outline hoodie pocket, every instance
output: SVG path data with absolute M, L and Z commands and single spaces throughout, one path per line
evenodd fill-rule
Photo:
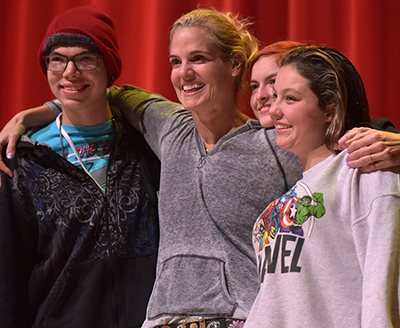
M 168 259 L 161 264 L 153 290 L 148 309 L 148 319 L 152 320 L 164 316 L 180 316 L 184 317 L 193 315 L 226 317 L 232 316 L 237 306 L 229 294 L 225 277 L 225 262 L 219 259 L 215 258 L 187 255 L 179 255 Z

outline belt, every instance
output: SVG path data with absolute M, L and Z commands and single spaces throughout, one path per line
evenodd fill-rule
M 189 317 L 175 324 L 159 325 L 153 328 L 243 328 L 245 320 L 231 319 L 225 318 L 209 319 L 205 319 L 202 317 Z

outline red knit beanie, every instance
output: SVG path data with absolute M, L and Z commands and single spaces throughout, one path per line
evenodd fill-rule
M 47 78 L 47 71 L 43 57 L 49 54 L 52 48 L 59 46 L 85 46 L 95 51 L 100 52 L 104 59 L 109 78 L 109 86 L 120 76 L 122 64 L 119 53 L 116 33 L 112 19 L 101 10 L 94 5 L 86 5 L 67 10 L 56 16 L 50 24 L 43 40 L 40 46 L 38 55 L 40 64 L 45 75 Z

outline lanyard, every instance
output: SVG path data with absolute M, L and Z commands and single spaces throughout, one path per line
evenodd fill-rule
M 56 124 L 59 130 L 60 134 L 60 139 L 62 151 L 62 155 L 64 156 L 64 148 L 62 140 L 62 136 L 65 138 L 72 149 L 81 166 L 84 170 L 92 179 L 105 194 L 105 191 L 99 184 L 92 176 L 87 169 L 83 163 L 82 159 L 77 150 L 69 135 L 68 134 L 62 126 L 62 113 L 61 113 L 57 116 L 56 120 Z

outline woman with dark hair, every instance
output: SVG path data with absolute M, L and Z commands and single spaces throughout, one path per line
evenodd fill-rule
M 253 233 L 253 242 L 258 263 L 258 270 L 261 281 L 261 288 L 244 327 L 388 327 L 399 326 L 399 276 L 400 262 L 399 249 L 400 231 L 398 227 L 400 202 L 399 177 L 399 167 L 367 174 L 346 165 L 346 151 L 338 152 L 334 147 L 343 133 L 357 124 L 369 120 L 367 100 L 361 78 L 351 62 L 339 52 L 328 47 L 304 46 L 291 50 L 283 57 L 274 87 L 274 102 L 270 111 L 277 133 L 277 145 L 298 155 L 304 169 L 303 178 L 283 196 L 270 204 L 255 222 Z
M 348 149 L 348 164 L 350 167 L 359 168 L 364 172 L 370 172 L 395 166 L 400 165 L 400 135 L 394 126 L 392 122 L 384 118 L 371 118 L 371 122 L 362 122 L 359 127 L 354 128 L 338 140 L 338 149 Z M 299 46 L 307 45 L 299 42 L 285 40 L 271 44 L 258 51 L 249 64 L 251 96 L 251 105 L 254 115 L 264 127 L 269 128 L 274 126 L 270 116 L 269 111 L 272 101 L 273 92 L 272 90 L 276 76 L 280 66 L 280 61 L 284 53 Z

